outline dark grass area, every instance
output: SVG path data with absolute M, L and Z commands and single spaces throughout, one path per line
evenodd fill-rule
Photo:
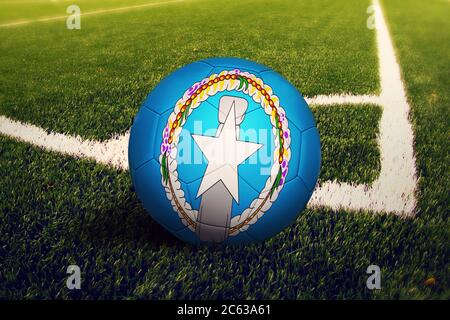
M 399 298 L 450 297 L 446 275 L 446 262 L 448 230 L 423 219 L 403 219 L 391 216 L 363 213 L 332 212 L 327 210 L 305 210 L 293 225 L 277 236 L 261 244 L 246 247 L 196 248 L 186 245 L 175 239 L 150 218 L 137 200 L 131 184 L 128 172 L 116 172 L 95 164 L 50 153 L 1 137 L 0 169 L 3 173 L 0 178 L 0 209 L 1 214 L 0 235 L 0 296 L 5 298 L 270 298 Z M 368 291 L 365 286 L 367 265 L 375 263 L 382 268 L 383 289 L 378 292 Z M 82 291 L 69 291 L 65 286 L 66 276 L 65 271 L 68 264 L 78 264 L 82 271 Z M 424 280 L 431 276 L 438 280 L 434 287 L 425 287 Z
M 314 115 L 320 132 L 322 153 L 322 165 L 319 179 L 322 181 L 331 180 L 337 180 L 341 182 L 364 183 L 372 183 L 378 176 L 381 168 L 380 155 L 377 138 L 379 131 L 378 127 L 382 112 L 381 107 L 374 105 L 331 105 L 329 106 L 323 106 L 313 107 Z
M 86 138 L 105 139 L 116 133 L 123 132 L 129 128 L 138 109 L 148 93 L 162 78 L 183 65 L 206 57 L 233 56 L 254 60 L 273 68 L 282 74 L 307 96 L 346 93 L 362 94 L 376 92 L 379 86 L 374 32 L 366 28 L 368 0 L 335 1 L 325 0 L 320 2 L 283 0 L 274 1 L 234 0 L 225 2 L 197 0 L 162 6 L 109 14 L 82 17 L 81 30 L 67 30 L 64 20 L 33 24 L 11 28 L 0 28 L 0 53 L 2 57 L 0 64 L 0 114 L 38 125 L 50 130 L 81 136 Z

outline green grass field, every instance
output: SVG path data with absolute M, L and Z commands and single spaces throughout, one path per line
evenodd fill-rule
M 374 92 L 378 89 L 374 34 L 365 28 L 366 16 L 356 11 L 364 12 L 368 4 L 359 1 L 340 3 L 329 0 L 323 3 L 286 1 L 262 2 L 254 10 L 254 1 L 228 1 L 226 5 L 200 0 L 193 0 L 174 4 L 88 17 L 82 19 L 82 30 L 71 32 L 65 28 L 65 21 L 26 25 L 21 27 L 0 29 L 2 59 L 0 72 L 3 76 L 0 92 L 0 113 L 17 119 L 31 122 L 55 131 L 79 135 L 84 137 L 105 139 L 129 128 L 140 105 L 149 91 L 167 74 L 187 63 L 212 56 L 237 56 L 258 61 L 282 73 L 308 96 L 323 94 Z M 310 12 L 316 12 L 316 19 L 309 19 Z
M 180 242 L 151 219 L 137 199 L 128 172 L 47 151 L 0 134 L 0 298 L 60 298 L 71 299 L 140 298 L 163 299 L 177 298 L 352 299 L 450 299 L 450 292 L 449 151 L 449 136 L 450 42 L 449 1 L 382 1 L 406 87 L 414 133 L 419 182 L 417 214 L 414 218 L 402 218 L 389 214 L 323 209 L 307 209 L 282 233 L 263 243 L 245 247 L 195 248 Z M 0 28 L 0 75 L 0 114 L 56 132 L 103 140 L 127 130 L 146 95 L 165 75 L 191 61 L 213 56 L 235 56 L 252 59 L 274 68 L 288 79 L 306 96 L 337 94 L 378 94 L 380 90 L 375 32 L 366 28 L 368 1 L 264 1 L 246 0 L 222 2 L 199 0 L 181 2 L 81 17 L 82 30 L 66 30 L 64 19 Z M 336 180 L 342 182 L 371 184 L 380 174 L 380 153 L 377 143 L 382 108 L 374 104 L 312 106 L 321 136 L 323 159 L 320 181 Z M 69 1 L 0 1 L 0 24 L 64 15 Z M 82 12 L 148 3 L 153 1 L 97 1 L 79 1 Z M 382 272 L 382 290 L 371 291 L 366 288 L 366 267 L 371 264 L 380 265 Z M 66 266 L 78 264 L 82 271 L 82 290 L 69 291 L 66 287 Z M 436 284 L 424 284 L 432 277 Z

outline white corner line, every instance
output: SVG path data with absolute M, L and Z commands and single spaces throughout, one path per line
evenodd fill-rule
M 378 212 L 391 212 L 404 217 L 411 217 L 415 216 L 417 179 L 416 174 L 416 161 L 413 148 L 414 137 L 412 127 L 408 119 L 410 107 L 408 103 L 403 83 L 401 78 L 400 67 L 396 59 L 394 49 L 379 1 L 374 0 L 375 12 L 376 34 L 378 52 L 381 87 L 380 104 L 383 110 L 379 127 L 379 143 L 381 159 L 381 171 L 378 179 L 370 185 L 356 185 L 328 181 L 316 188 L 309 203 L 309 207 L 327 206 L 333 209 L 367 210 Z
M 335 210 L 344 209 L 391 213 L 406 217 L 411 217 L 415 216 L 417 179 L 413 143 L 414 139 L 412 127 L 408 119 L 410 109 L 392 43 L 379 2 L 374 0 L 375 9 L 376 35 L 378 51 L 381 86 L 381 96 L 361 95 L 328 95 L 306 98 L 307 103 L 314 105 L 350 104 L 372 103 L 380 105 L 383 111 L 380 123 L 379 143 L 381 158 L 381 171 L 378 179 L 370 185 L 341 183 L 333 181 L 326 181 L 316 188 L 308 205 L 310 207 L 330 207 Z M 102 164 L 108 165 L 120 170 L 128 170 L 128 149 L 129 131 L 105 141 L 86 140 L 81 138 L 59 133 L 49 133 L 39 127 L 10 119 L 4 116 L 0 116 L 0 133 L 45 149 L 79 158 L 88 158 Z
M 148 7 L 152 7 L 157 6 L 174 3 L 184 2 L 188 0 L 169 0 L 171 1 L 166 1 L 146 3 L 142 4 L 115 8 L 105 9 L 101 9 L 79 13 L 81 17 L 94 15 L 105 14 L 127 11 Z M 5 24 L 0 24 L 0 28 L 13 27 L 25 25 L 42 22 L 48 22 L 67 19 L 69 14 L 64 15 L 48 17 L 33 19 L 22 20 L 4 23 Z

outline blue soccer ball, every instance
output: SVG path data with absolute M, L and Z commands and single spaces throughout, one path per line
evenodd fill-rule
M 245 244 L 264 240 L 278 233 L 294 221 L 306 205 L 317 182 L 321 159 L 319 135 L 313 115 L 300 92 L 278 73 L 265 66 L 246 60 L 234 58 L 213 58 L 192 63 L 177 70 L 161 81 L 147 97 L 135 119 L 131 131 L 129 146 L 129 166 L 137 195 L 150 215 L 176 237 L 193 244 L 213 243 L 232 244 Z

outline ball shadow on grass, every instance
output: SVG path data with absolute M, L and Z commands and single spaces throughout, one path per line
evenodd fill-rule
M 142 206 L 134 194 L 129 194 L 118 201 L 115 205 L 103 210 L 94 209 L 88 211 L 84 218 L 80 223 L 80 237 L 90 242 L 98 244 L 99 242 L 116 243 L 128 243 L 134 246 L 139 247 L 149 246 L 154 248 L 162 246 L 179 247 L 185 246 L 185 244 L 171 234 L 153 219 Z

